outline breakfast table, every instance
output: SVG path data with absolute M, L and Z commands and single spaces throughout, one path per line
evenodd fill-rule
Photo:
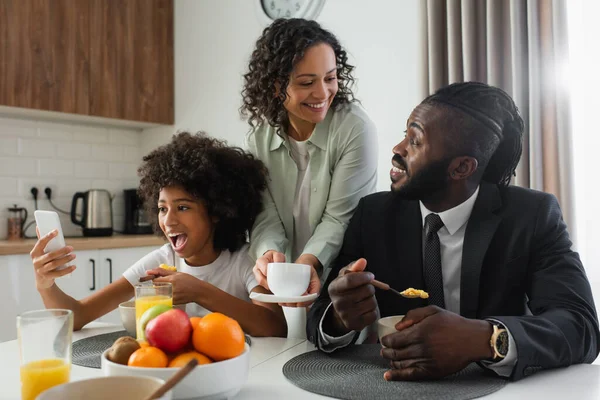
M 250 354 L 250 371 L 248 380 L 234 400 L 251 400 L 274 399 L 298 400 L 325 399 L 330 398 L 305 391 L 295 386 L 286 379 L 282 372 L 283 365 L 292 358 L 316 349 L 311 343 L 303 339 L 289 338 L 253 338 Z M 600 365 L 590 365 L 584 364 L 556 370 L 542 371 L 518 382 L 511 382 L 498 391 L 485 397 L 486 400 L 506 400 L 529 399 L 560 400 L 576 396 L 577 400 L 600 399 Z M 20 398 L 20 391 L 18 345 L 16 340 L 0 343 L 0 400 L 16 400 Z M 73 335 L 73 341 L 92 336 L 122 330 L 122 326 L 95 322 Z M 71 380 L 76 380 L 102 376 L 102 370 L 72 365 Z

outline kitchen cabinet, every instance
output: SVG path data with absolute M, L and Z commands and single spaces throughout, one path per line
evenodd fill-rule
M 74 298 L 79 299 L 86 297 L 111 283 L 121 277 L 124 271 L 144 256 L 158 247 L 140 247 L 137 248 L 76 251 L 77 269 L 69 276 L 62 277 L 57 280 L 57 285 L 66 293 Z M 118 308 L 111 312 L 100 319 L 101 322 L 117 323 L 121 323 Z
M 89 15 L 90 5 L 88 1 L 55 0 L 51 1 L 17 0 L 0 0 L 0 104 L 10 106 L 80 114 L 89 114 L 89 66 L 90 44 Z
M 174 67 L 173 0 L 54 0 L 50 1 L 28 0 L 0 0 L 0 105 L 172 125 L 174 121 Z
M 77 269 L 71 274 L 56 280 L 57 285 L 66 293 L 77 299 L 82 299 L 104 287 L 121 276 L 125 270 L 145 255 L 158 248 L 154 246 L 146 247 L 76 251 Z M 0 273 L 3 277 L 2 286 L 0 293 L 0 342 L 16 339 L 16 316 L 26 311 L 45 308 L 39 294 L 36 289 L 34 273 L 29 255 L 9 255 L 0 257 Z M 118 310 L 115 310 L 100 319 L 100 321 L 121 324 Z
M 140 121 L 172 124 L 174 119 L 173 0 L 131 0 L 125 1 L 103 0 L 90 0 L 90 115 Z

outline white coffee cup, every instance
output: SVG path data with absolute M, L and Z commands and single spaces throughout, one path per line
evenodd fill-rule
M 267 281 L 270 289 L 276 296 L 302 296 L 306 291 L 310 281 L 311 265 L 292 263 L 269 263 L 267 270 Z
M 404 315 L 398 315 L 396 316 L 391 316 L 380 318 L 377 322 L 377 331 L 380 343 L 383 337 L 392 333 L 397 332 L 395 326 L 398 322 L 403 321 Z M 383 348 L 384 347 L 382 343 Z

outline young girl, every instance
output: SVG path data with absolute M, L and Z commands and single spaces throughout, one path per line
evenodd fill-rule
M 256 282 L 252 270 L 254 263 L 248 255 L 247 234 L 262 206 L 262 192 L 267 186 L 266 169 L 261 162 L 239 148 L 228 147 L 224 143 L 201 134 L 192 135 L 184 132 L 174 136 L 169 144 L 162 146 L 145 156 L 138 172 L 141 177 L 139 192 L 151 214 L 158 216 L 154 222 L 156 232 L 167 239 L 169 243 L 145 256 L 126 271 L 121 278 L 84 299 L 76 300 L 64 293 L 55 283 L 55 279 L 73 272 L 75 266 L 58 271 L 58 267 L 75 258 L 70 246 L 45 254 L 43 250 L 48 242 L 57 235 L 55 231 L 39 239 L 31 253 L 36 275 L 36 286 L 47 308 L 65 308 L 73 310 L 76 330 L 111 311 L 134 296 L 134 286 L 142 276 L 159 275 L 154 281 L 173 283 L 173 304 L 187 304 L 186 310 L 189 315 L 204 315 L 208 312 L 219 312 L 236 319 L 247 334 L 254 336 L 286 336 L 287 327 L 281 308 L 277 305 L 250 301 L 249 292 L 270 293 Z M 160 264 L 175 265 L 177 272 L 159 268 Z

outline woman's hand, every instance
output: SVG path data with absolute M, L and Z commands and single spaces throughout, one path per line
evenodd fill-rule
M 184 304 L 194 302 L 198 303 L 201 294 L 204 288 L 205 282 L 191 275 L 190 274 L 166 270 L 161 267 L 146 271 L 148 275 L 152 275 L 159 276 L 152 281 L 154 282 L 167 282 L 172 284 L 173 288 L 173 305 Z
M 285 262 L 285 255 L 281 253 L 274 250 L 269 250 L 257 259 L 256 263 L 253 269 L 254 275 L 259 285 L 270 291 L 267 280 L 267 267 L 269 263 L 278 262 Z
M 301 264 L 306 264 L 311 266 L 311 272 L 310 276 L 309 285 L 306 291 L 303 295 L 307 295 L 315 293 L 319 293 L 321 288 L 321 284 L 319 276 L 317 269 L 322 269 L 321 263 L 314 255 L 310 254 L 302 254 L 296 261 L 296 263 Z M 312 301 L 301 303 L 280 303 L 280 306 L 291 307 L 307 307 L 315 301 L 313 299 Z
M 74 253 L 72 255 L 73 247 L 67 246 L 55 251 L 48 253 L 43 253 L 46 246 L 53 238 L 57 236 L 58 231 L 54 230 L 40 239 L 39 236 L 39 231 L 36 229 L 38 240 L 30 253 L 33 263 L 36 283 L 36 287 L 39 291 L 53 286 L 56 278 L 69 274 L 75 270 L 77 266 L 71 266 L 61 270 L 56 269 L 77 258 Z

